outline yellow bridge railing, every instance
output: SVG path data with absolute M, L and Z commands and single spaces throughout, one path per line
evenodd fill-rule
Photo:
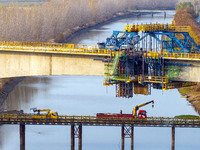
M 138 81 L 141 85 L 142 82 L 157 83 L 168 83 L 168 77 L 153 76 L 144 76 L 144 78 L 141 74 L 138 78 Z
M 13 51 L 17 51 L 32 52 L 36 52 L 55 53 L 59 53 L 74 54 L 93 55 L 111 56 L 111 50 L 103 49 L 99 49 L 97 45 L 92 45 L 74 44 L 55 43 L 51 43 L 33 42 L 19 42 L 13 41 L 15 42 L 5 41 L 0 41 L 0 50 Z
M 157 58 L 160 57 L 172 59 L 185 59 L 196 60 L 200 60 L 200 54 L 185 53 L 174 53 L 160 52 L 148 52 L 147 55 L 147 57 Z

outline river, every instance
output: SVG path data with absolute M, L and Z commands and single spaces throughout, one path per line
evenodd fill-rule
M 36 107 L 39 108 L 48 108 L 59 113 L 65 115 L 95 115 L 96 113 L 103 112 L 119 113 L 120 109 L 122 109 L 124 113 L 131 113 L 134 106 L 151 100 L 155 100 L 155 107 L 152 109 L 150 104 L 142 108 L 147 110 L 148 116 L 169 117 L 186 114 L 197 115 L 193 108 L 186 100 L 187 99 L 181 97 L 177 89 L 165 91 L 153 89 L 152 88 L 151 95 L 147 96 L 143 95 L 134 95 L 131 99 L 117 98 L 115 96 L 115 86 L 105 87 L 103 85 L 103 77 L 95 76 L 52 76 L 48 77 L 27 77 L 24 81 L 17 85 L 13 91 L 9 95 L 1 108 L 11 110 L 15 109 L 19 110 L 21 109 L 30 114 L 30 108 Z M 42 126 L 26 125 L 26 150 L 70 150 L 70 126 Z M 123 19 L 112 22 L 93 28 L 81 33 L 70 40 L 70 43 L 89 44 L 95 44 L 99 42 L 105 41 L 106 37 L 110 36 L 113 30 L 123 30 L 124 25 L 128 23 L 134 24 L 149 23 L 153 23 L 157 22 L 162 23 L 169 23 L 173 18 L 174 13 L 168 13 L 167 18 L 163 18 L 163 14 L 156 14 L 153 19 L 150 15 L 145 15 L 138 19 L 137 17 Z M 120 150 L 121 136 L 121 127 L 91 127 L 83 126 L 83 150 Z M 135 140 L 135 150 L 167 150 L 171 149 L 171 128 L 159 128 L 135 127 L 135 132 L 134 136 Z M 200 144 L 200 129 L 188 129 L 176 128 L 176 139 L 175 144 L 176 150 L 199 150 Z M 0 128 L 0 150 L 19 150 L 19 125 L 2 125 Z M 125 144 L 125 148 L 129 150 L 130 148 L 130 139 L 126 139 Z M 78 145 L 76 141 L 76 146 Z

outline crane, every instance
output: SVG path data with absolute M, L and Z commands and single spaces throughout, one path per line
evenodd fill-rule
M 49 109 L 42 109 L 32 108 L 33 112 L 37 112 L 38 113 L 31 116 L 34 118 L 48 118 L 57 119 L 58 117 L 58 113 L 56 111 L 52 111 Z M 47 113 L 42 113 L 42 114 L 39 112 L 45 112 Z
M 152 107 L 154 106 L 154 100 L 147 102 L 143 104 L 137 105 L 134 107 L 133 112 L 132 114 L 123 114 L 121 109 L 119 114 L 115 113 L 97 113 L 96 116 L 98 118 L 125 118 L 123 119 L 130 118 L 134 118 L 145 119 L 147 118 L 146 111 L 144 110 L 140 110 L 137 116 L 137 112 L 139 109 L 141 107 L 151 103 L 153 104 Z
M 137 117 L 140 118 L 146 118 L 146 111 L 144 110 L 140 110 L 137 116 L 137 110 L 138 112 L 139 108 L 149 104 L 152 103 L 152 107 L 154 107 L 154 100 L 151 100 L 151 101 L 138 105 L 135 106 L 133 110 L 133 115 L 136 119 Z

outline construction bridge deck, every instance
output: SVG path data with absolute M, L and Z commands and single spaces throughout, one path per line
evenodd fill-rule
M 22 52 L 47 53 L 67 54 L 86 55 L 104 56 L 108 56 L 108 57 L 112 55 L 112 51 L 108 49 L 99 49 L 97 45 L 93 45 L 77 44 L 72 44 L 58 43 L 54 43 L 36 42 L 29 42 L 5 41 L 0 41 L 0 51 L 9 51 Z
M 81 124 L 87 126 L 115 126 L 128 125 L 132 125 L 142 127 L 175 127 L 196 128 L 200 128 L 200 119 L 178 119 L 174 118 L 154 117 L 148 117 L 145 121 L 144 119 L 126 118 L 98 118 L 95 116 L 59 116 L 58 119 L 48 118 L 33 118 L 32 115 L 22 115 L 4 114 L 0 114 L 0 124 L 15 124 L 36 125 L 64 125 Z
M 48 53 L 65 54 L 69 54 L 95 56 L 99 56 L 108 57 L 115 56 L 116 52 L 109 49 L 101 49 L 96 45 L 75 44 L 53 43 L 35 42 L 21 42 L 13 41 L 15 42 L 5 41 L 0 41 L 0 51 L 4 51 L 23 52 L 42 53 Z M 147 57 L 158 58 L 158 57 L 162 57 L 165 59 L 172 59 L 189 60 L 193 60 L 197 61 L 200 60 L 200 54 L 184 53 L 178 53 L 158 52 L 150 52 L 152 51 L 148 52 Z

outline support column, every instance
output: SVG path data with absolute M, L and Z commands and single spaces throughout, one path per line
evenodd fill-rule
M 74 124 L 72 124 L 71 127 L 71 150 L 75 150 L 75 142 L 74 129 Z
M 166 12 L 164 12 L 164 18 L 166 18 Z
M 131 128 L 131 150 L 134 150 L 134 125 L 132 125 Z
M 82 124 L 77 125 L 79 126 L 72 124 L 71 127 L 71 150 L 75 150 L 75 139 L 78 138 L 78 142 L 79 146 L 78 144 L 78 150 L 82 150 Z
M 20 150 L 25 150 L 25 124 L 20 124 Z
M 121 150 L 124 150 L 124 125 L 122 125 L 121 134 Z
M 121 131 L 121 150 L 124 150 L 125 148 L 125 138 L 130 138 L 131 140 L 131 150 L 135 149 L 134 148 L 134 125 L 124 125 L 123 123 Z
M 172 150 L 175 150 L 175 126 L 172 126 Z
M 80 124 L 79 127 L 79 136 L 78 134 L 79 142 L 79 150 L 82 150 L 82 124 Z

